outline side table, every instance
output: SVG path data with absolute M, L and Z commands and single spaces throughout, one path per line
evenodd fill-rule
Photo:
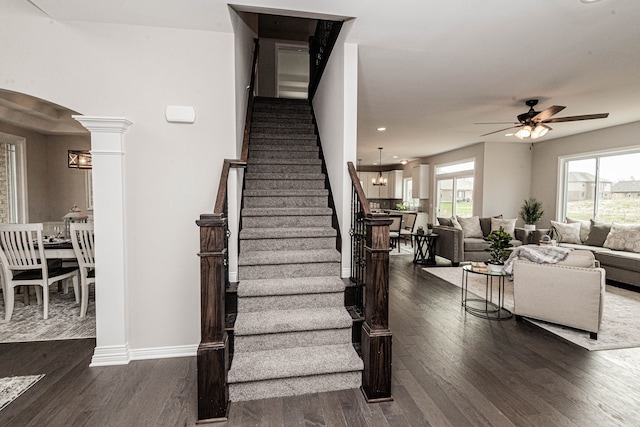
M 427 265 L 436 265 L 435 256 L 435 243 L 439 235 L 434 233 L 428 234 L 420 234 L 412 233 L 412 237 L 414 241 L 414 256 L 413 263 Z
M 502 272 L 480 271 L 474 270 L 470 264 L 463 267 L 462 280 L 462 305 L 468 313 L 473 315 L 491 320 L 505 320 L 512 317 L 512 313 L 508 310 L 504 308 L 504 284 L 506 273 Z M 485 276 L 485 298 L 468 298 L 468 281 L 470 273 Z M 497 303 L 492 302 L 494 279 L 497 279 L 498 293 L 498 299 Z

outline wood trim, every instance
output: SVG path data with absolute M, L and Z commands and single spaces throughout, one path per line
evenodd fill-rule
M 353 162 L 347 162 L 348 171 L 354 188 L 356 192 L 361 211 L 362 211 L 365 216 L 368 217 L 372 215 L 367 198 L 366 198 L 354 165 Z
M 248 159 L 248 150 L 250 137 L 252 118 L 253 107 L 255 94 L 254 95 L 255 87 L 255 83 L 257 72 L 257 67 L 259 52 L 259 44 L 258 39 L 254 39 L 254 49 L 252 65 L 252 71 L 249 89 L 249 94 L 245 119 L 245 124 L 241 154 L 241 159 L 245 161 Z

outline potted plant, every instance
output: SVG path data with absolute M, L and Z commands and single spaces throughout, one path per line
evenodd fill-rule
M 427 230 L 428 234 L 431 234 L 433 230 L 433 224 L 431 223 L 427 223 Z
M 544 211 L 542 207 L 542 203 L 538 201 L 534 198 L 529 198 L 528 200 L 524 200 L 524 203 L 521 208 L 520 212 L 520 216 L 524 221 L 525 225 L 524 226 L 525 230 L 529 230 L 530 231 L 535 230 L 535 222 L 538 222 L 544 214 Z
M 512 236 L 504 230 L 502 226 L 497 230 L 492 231 L 487 237 L 486 240 L 490 242 L 490 247 L 485 251 L 488 251 L 491 259 L 487 263 L 490 271 L 501 272 L 504 264 L 504 263 L 511 253 L 506 249 L 513 246 L 511 245 Z

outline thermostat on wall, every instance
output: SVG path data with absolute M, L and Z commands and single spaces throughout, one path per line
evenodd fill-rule
M 194 123 L 195 119 L 195 109 L 190 106 L 182 106 L 170 105 L 166 107 L 166 119 L 168 122 L 183 123 Z

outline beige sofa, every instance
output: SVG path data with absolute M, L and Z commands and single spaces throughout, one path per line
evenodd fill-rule
M 595 257 L 591 251 L 583 250 L 574 250 L 561 262 L 554 264 L 538 264 L 522 259 L 515 260 L 513 265 L 514 291 L 514 312 L 517 320 L 526 317 L 562 325 L 590 332 L 591 338 L 596 340 L 602 318 L 605 290 L 605 269 L 596 267 Z

